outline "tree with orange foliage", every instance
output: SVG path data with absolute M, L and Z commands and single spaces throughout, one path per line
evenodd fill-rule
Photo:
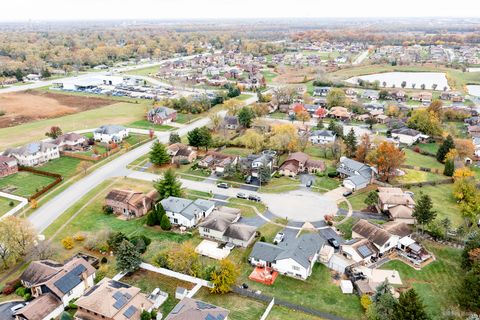
M 456 151 L 457 149 L 458 156 L 462 159 L 473 156 L 474 152 L 475 152 L 475 148 L 473 143 L 472 140 L 466 139 L 456 139 L 454 140 L 455 146 Z
M 298 139 L 297 129 L 294 125 L 290 124 L 278 124 L 272 126 L 271 130 L 271 134 L 269 144 L 270 148 L 282 152 L 293 151 L 297 151 L 299 142 Z
M 360 144 L 358 145 L 357 150 L 355 156 L 356 160 L 360 162 L 365 162 L 366 158 L 372 147 L 371 140 L 370 142 L 370 137 L 366 132 L 361 138 Z
M 384 141 L 375 149 L 368 153 L 367 158 L 366 157 L 367 162 L 376 167 L 381 180 L 388 182 L 390 177 L 395 174 L 395 170 L 398 169 L 405 160 L 405 153 L 401 150 L 392 144 L 388 142 Z
M 304 110 L 305 111 L 301 111 L 296 114 L 297 119 L 303 123 L 305 123 L 305 122 L 310 120 L 310 116 L 308 112 Z
M 462 167 L 464 168 L 459 168 L 454 171 L 454 176 L 453 174 L 454 179 L 468 178 L 474 176 L 474 173 L 467 167 Z

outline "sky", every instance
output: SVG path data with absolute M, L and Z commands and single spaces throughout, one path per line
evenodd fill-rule
M 38 20 L 104 20 L 127 19 L 195 19 L 218 18 L 224 19 L 237 18 L 282 18 L 363 17 L 472 17 L 480 17 L 480 0 L 457 0 L 453 1 L 439 0 L 404 0 L 400 1 L 382 0 L 343 0 L 339 1 L 323 0 L 75 0 L 2 0 L 0 4 L 0 22 Z

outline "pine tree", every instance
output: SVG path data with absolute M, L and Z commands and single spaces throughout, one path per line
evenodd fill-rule
M 453 139 L 451 135 L 448 135 L 446 139 L 445 139 L 440 147 L 437 152 L 436 157 L 437 161 L 444 163 L 445 159 L 446 156 L 450 150 L 455 148 L 455 145 Z
M 165 146 L 157 141 L 153 144 L 150 154 L 150 162 L 155 165 L 159 166 L 170 162 L 170 157 L 168 154 Z
M 255 117 L 255 115 L 251 108 L 245 106 L 239 111 L 238 116 L 238 120 L 241 125 L 246 128 L 248 128 L 250 127 L 252 122 Z
M 166 212 L 162 204 L 159 202 L 156 206 L 155 210 L 156 220 L 158 221 L 157 225 L 158 223 L 159 225 L 162 220 L 163 216 L 167 215 L 166 214 Z
M 453 159 L 447 159 L 445 162 L 444 170 L 443 174 L 450 177 L 453 176 L 455 170 L 454 166 L 454 162 Z
M 159 225 L 159 222 L 157 218 L 157 214 L 155 210 L 153 210 L 149 212 L 146 219 L 146 223 L 148 226 L 152 226 Z
M 181 138 L 178 133 L 174 132 L 170 134 L 169 139 L 169 143 L 172 144 L 177 143 L 181 143 Z
M 399 298 L 398 303 L 395 309 L 395 320 L 425 320 L 429 319 L 422 301 L 414 289 L 413 288 L 405 292 L 402 292 Z
M 167 215 L 163 215 L 162 219 L 161 220 L 160 225 L 163 231 L 164 230 L 171 230 L 171 224 L 169 219 Z
M 140 254 L 137 250 L 134 244 L 133 244 L 127 240 L 123 240 L 119 246 L 116 253 L 116 267 L 117 271 L 122 272 L 128 272 L 135 271 L 140 266 L 141 260 Z
M 353 127 L 349 132 L 344 139 L 344 142 L 346 146 L 346 153 L 348 157 L 353 157 L 355 154 L 357 147 L 357 141 L 355 133 L 353 129 Z
M 420 198 L 417 202 L 414 210 L 412 214 L 412 215 L 422 227 L 427 224 L 431 222 L 435 219 L 436 215 L 436 211 L 433 210 L 433 204 L 431 199 L 429 195 L 421 193 Z
M 181 188 L 181 183 L 177 179 L 175 173 L 172 169 L 168 169 L 164 174 L 163 178 L 155 182 L 154 186 L 159 194 L 161 200 L 171 196 L 176 197 L 180 197 L 182 193 Z

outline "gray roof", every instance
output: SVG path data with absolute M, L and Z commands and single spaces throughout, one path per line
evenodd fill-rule
M 95 133 L 108 134 L 106 135 L 116 134 L 122 131 L 126 130 L 127 129 L 123 126 L 117 125 L 104 125 L 95 130 Z
M 351 181 L 356 185 L 362 184 L 370 179 L 373 173 L 375 173 L 375 169 L 368 165 L 346 157 L 342 157 L 337 167 L 337 171 L 340 173 L 348 176 L 350 181 Z
M 8 156 L 12 155 L 25 156 L 36 154 L 38 152 L 46 152 L 47 150 L 54 149 L 58 148 L 58 146 L 54 144 L 48 142 L 44 142 L 42 141 L 40 142 L 35 142 L 16 148 L 12 148 L 6 149 L 3 155 Z
M 150 110 L 148 113 L 148 115 L 152 116 L 157 115 L 164 119 L 168 117 L 170 115 L 177 112 L 175 110 L 167 107 L 161 106 Z
M 331 137 L 335 137 L 335 133 L 333 131 L 327 130 L 315 130 L 310 133 L 310 136 L 318 136 Z
M 278 245 L 275 245 L 263 242 L 257 242 L 254 246 L 250 255 L 250 256 L 259 260 L 267 261 L 271 262 L 286 259 L 292 259 L 307 269 L 311 264 L 311 260 L 316 253 L 318 253 L 323 246 L 325 241 L 320 235 L 315 233 L 316 234 L 307 234 L 303 235 L 298 238 L 288 239 Z
M 229 125 L 239 125 L 239 120 L 237 116 L 225 116 L 224 118 L 224 122 Z
M 234 223 L 229 226 L 225 232 L 224 235 L 230 238 L 239 240 L 246 241 L 252 238 L 252 237 L 256 232 L 256 227 L 243 224 L 239 223 Z
M 394 134 L 399 134 L 411 136 L 413 137 L 418 135 L 422 133 L 421 132 L 414 129 L 412 129 L 404 127 L 404 128 L 395 129 L 391 130 L 391 133 Z
M 61 292 L 65 294 L 72 290 L 73 289 L 84 280 L 82 278 L 82 273 L 87 270 L 85 266 L 81 264 L 79 265 L 78 265 L 55 282 L 54 281 L 54 286 L 58 288 Z
M 169 198 L 161 200 L 161 203 L 165 210 L 179 214 L 185 217 L 190 220 L 195 217 L 211 208 L 215 206 L 215 203 L 212 201 L 200 199 L 195 200 L 195 201 L 187 199 L 175 197 L 169 197 Z

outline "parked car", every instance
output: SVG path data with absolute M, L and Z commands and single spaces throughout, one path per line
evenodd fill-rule
M 340 247 L 340 246 L 337 240 L 333 238 L 329 238 L 328 241 L 329 244 L 335 249 L 339 249 Z
M 312 186 L 313 182 L 312 180 L 308 180 L 306 184 L 306 187 L 309 188 Z
M 245 183 L 250 184 L 252 183 L 252 176 L 248 176 L 245 180 Z
M 14 314 L 19 310 L 23 308 L 26 304 L 27 303 L 20 303 L 18 304 L 17 304 L 10 308 L 10 311 Z
M 277 244 L 283 241 L 285 236 L 286 235 L 282 232 L 278 232 L 275 237 L 273 241 L 275 245 L 276 244 Z
M 254 195 L 249 195 L 248 198 L 248 200 L 257 201 L 255 202 L 260 202 L 261 200 L 262 199 L 258 196 Z
M 230 186 L 226 183 L 218 183 L 217 186 L 219 188 L 228 189 L 229 187 Z
M 347 191 L 343 193 L 343 197 L 347 197 L 351 195 L 352 195 L 353 192 L 350 190 Z
M 237 193 L 236 197 L 242 199 L 246 199 L 248 198 L 246 194 L 242 193 Z
M 235 245 L 233 243 L 229 242 L 227 243 L 226 243 L 224 248 L 230 251 L 234 249 L 235 247 Z

